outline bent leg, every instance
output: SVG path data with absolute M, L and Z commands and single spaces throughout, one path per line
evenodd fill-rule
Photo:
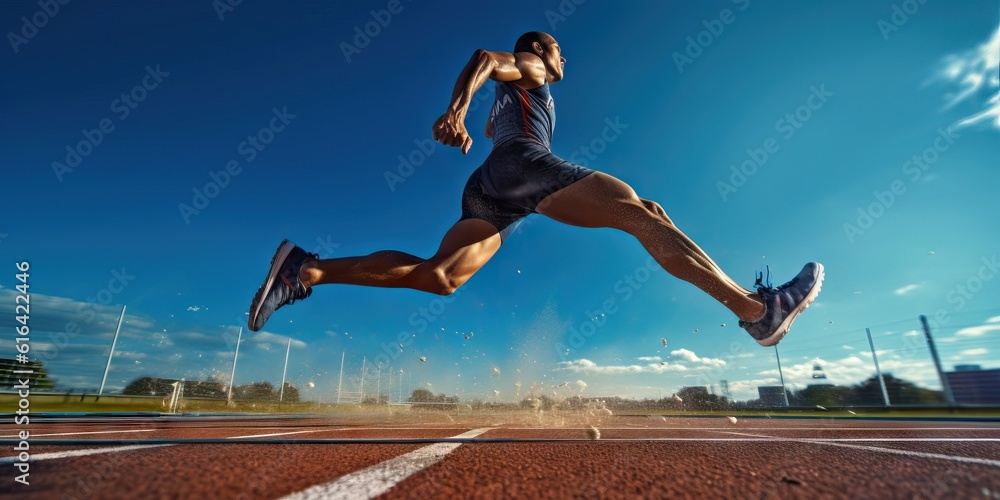
M 639 198 L 631 187 L 613 176 L 600 172 L 596 172 L 550 195 L 538 204 L 536 211 L 559 222 L 582 227 L 607 227 L 619 229 L 635 236 L 664 269 L 671 274 L 693 284 L 723 304 L 744 321 L 754 321 L 764 314 L 763 303 L 756 294 L 739 286 L 703 251 L 689 238 L 676 227 L 658 203 Z
M 390 250 L 376 252 L 366 256 L 319 260 L 305 264 L 300 271 L 300 278 L 305 286 L 336 283 L 391 288 L 409 288 L 444 295 L 452 293 L 464 283 L 494 255 L 501 245 L 501 237 L 496 227 L 482 219 L 466 219 L 458 222 L 446 233 L 435 255 L 428 260 L 401 252 Z

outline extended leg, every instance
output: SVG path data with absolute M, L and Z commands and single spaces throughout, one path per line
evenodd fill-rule
M 761 318 L 765 309 L 763 303 L 757 295 L 739 286 L 703 251 L 673 224 L 662 208 L 655 202 L 640 199 L 631 187 L 616 178 L 601 172 L 596 172 L 548 196 L 538 204 L 536 211 L 560 222 L 581 227 L 609 227 L 619 229 L 635 236 L 664 269 L 673 275 L 693 284 L 719 301 L 745 322 Z
M 444 295 L 450 294 L 464 283 L 490 259 L 500 247 L 501 238 L 496 228 L 488 222 L 478 219 L 466 219 L 457 223 L 446 233 L 435 255 L 428 260 L 401 252 L 390 250 L 376 252 L 366 256 L 329 259 L 309 262 L 303 265 L 298 275 L 304 286 L 335 283 L 394 288 L 409 288 Z

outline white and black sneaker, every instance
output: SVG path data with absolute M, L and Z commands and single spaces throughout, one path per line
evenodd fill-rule
M 272 314 L 278 309 L 283 306 L 308 297 L 311 293 L 311 287 L 304 286 L 299 279 L 299 271 L 304 263 L 317 260 L 318 255 L 307 252 L 288 240 L 283 240 L 279 246 L 272 260 L 270 269 L 264 281 L 252 301 L 249 313 L 248 324 L 249 329 L 253 331 L 261 330 Z
M 786 335 L 797 316 L 811 304 L 819 293 L 824 276 L 824 269 L 821 263 L 809 262 L 797 276 L 790 281 L 776 288 L 761 283 L 763 276 L 759 276 L 754 286 L 765 305 L 765 314 L 759 319 L 752 322 L 739 321 L 739 326 L 743 328 L 761 345 L 767 347 L 775 345 Z

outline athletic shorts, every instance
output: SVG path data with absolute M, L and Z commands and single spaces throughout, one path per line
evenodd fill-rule
M 496 227 L 504 240 L 514 230 L 521 219 L 534 212 L 539 202 L 549 195 L 580 180 L 595 171 L 558 158 L 542 145 L 534 142 L 514 140 L 506 142 L 495 147 L 482 165 L 472 173 L 464 189 L 462 200 L 462 220 L 473 218 L 485 220 Z

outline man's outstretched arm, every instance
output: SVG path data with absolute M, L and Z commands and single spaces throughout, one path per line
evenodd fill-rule
M 473 143 L 465 127 L 464 122 L 468 107 L 475 92 L 489 79 L 501 81 L 517 81 L 522 79 L 522 74 L 514 54 L 503 52 L 491 52 L 479 49 L 474 54 L 461 73 L 456 83 L 448 110 L 433 124 L 432 137 L 443 144 L 462 148 L 463 154 L 467 154 Z

